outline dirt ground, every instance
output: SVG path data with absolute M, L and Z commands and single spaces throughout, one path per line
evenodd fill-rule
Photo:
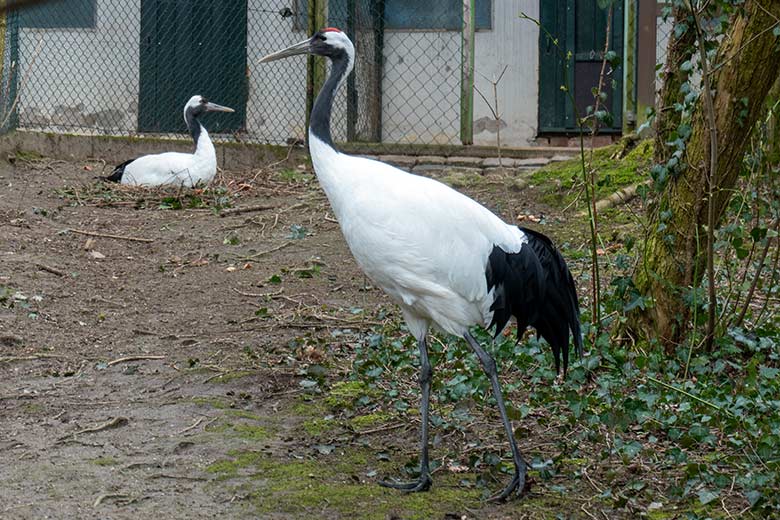
M 526 518 L 555 517 L 555 508 L 540 511 L 523 501 L 497 506 L 481 501 L 478 491 L 457 486 L 457 476 L 437 475 L 430 494 L 404 495 L 376 486 L 377 479 L 397 474 L 407 457 L 415 457 L 418 422 L 316 436 L 315 426 L 339 413 L 324 404 L 328 396 L 306 392 L 311 366 L 328 367 L 325 379 L 332 385 L 348 373 L 353 347 L 385 319 L 397 319 L 397 311 L 377 289 L 371 288 L 352 260 L 324 196 L 308 169 L 294 167 L 223 173 L 217 191 L 191 194 L 107 188 L 92 177 L 104 167 L 101 162 L 72 163 L 41 158 L 18 158 L 13 164 L 0 160 L 0 472 L 1 518 Z M 507 188 L 469 187 L 464 190 L 501 212 L 540 213 L 539 207 L 523 207 Z M 200 199 L 228 197 L 232 209 L 264 205 L 270 208 L 219 216 Z M 486 419 L 500 433 L 497 415 Z M 387 447 L 389 456 L 374 455 Z

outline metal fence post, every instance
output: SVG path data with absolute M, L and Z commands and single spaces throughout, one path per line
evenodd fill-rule
M 475 25 L 475 0 L 463 0 L 462 56 L 461 71 L 461 99 L 460 122 L 460 137 L 463 145 L 473 144 L 474 68 L 474 47 Z
M 0 35 L 0 86 L 2 90 L 0 98 L 0 134 L 15 129 L 18 125 L 18 115 L 16 111 L 16 100 L 18 95 L 19 43 L 19 17 L 17 9 L 2 12 Z M 5 69 L 5 61 L 6 45 L 8 54 L 8 70 Z
M 347 121 L 347 141 L 350 142 L 356 141 L 357 112 L 358 108 L 358 99 L 355 80 L 355 70 L 347 78 L 347 111 L 346 115 Z M 356 0 L 347 0 L 347 17 L 346 34 L 353 42 L 357 42 L 355 31 L 356 17 Z
M 309 119 L 316 96 L 324 83 L 326 75 L 326 63 L 323 57 L 308 55 L 307 62 L 307 89 L 306 112 L 306 127 L 308 136 Z M 327 26 L 327 22 L 328 0 L 309 0 L 308 5 L 308 35 L 312 35 L 319 30 Z
M 622 131 L 625 136 L 630 133 L 636 128 L 637 114 L 636 73 L 637 39 L 638 33 L 637 29 L 638 13 L 636 0 L 626 0 L 624 11 L 624 40 L 623 47 L 624 51 L 623 62 L 623 109 Z
M 376 87 L 375 95 L 373 101 L 374 105 L 371 112 L 376 115 L 376 123 L 372 133 L 371 140 L 377 143 L 381 143 L 383 139 L 382 131 L 383 121 L 383 87 L 382 83 L 384 70 L 384 43 L 385 21 L 385 0 L 376 0 L 372 8 L 372 14 L 374 18 L 373 25 L 376 32 L 374 40 L 374 80 Z

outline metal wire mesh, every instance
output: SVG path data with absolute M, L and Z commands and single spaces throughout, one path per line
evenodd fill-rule
M 662 65 L 666 63 L 667 52 L 670 38 L 671 38 L 674 30 L 674 18 L 670 15 L 666 15 L 659 12 L 656 18 L 656 65 Z M 662 67 L 656 67 L 656 92 L 660 92 L 662 87 L 663 78 L 662 71 Z
M 304 57 L 259 65 L 257 58 L 308 37 L 308 0 L 55 0 L 32 8 L 7 13 L 3 19 L 0 120 L 7 127 L 52 132 L 119 135 L 152 134 L 183 134 L 186 128 L 181 114 L 185 102 L 196 93 L 236 109 L 236 114 L 210 114 L 203 122 L 217 139 L 283 144 L 304 139 L 307 101 L 317 92 L 307 92 L 307 65 Z M 327 23 L 347 31 L 358 49 L 355 72 L 339 95 L 334 109 L 333 132 L 337 140 L 394 143 L 459 143 L 460 122 L 461 33 L 451 10 L 444 9 L 440 20 L 427 15 L 422 25 L 415 13 L 427 10 L 415 2 L 400 1 L 407 17 L 396 8 L 388 24 L 384 0 L 328 0 Z

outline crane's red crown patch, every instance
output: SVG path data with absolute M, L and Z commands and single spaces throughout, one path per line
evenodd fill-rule
M 327 27 L 321 30 L 323 31 L 320 31 L 324 33 L 327 32 L 336 32 L 340 33 L 343 32 L 339 29 L 334 27 Z

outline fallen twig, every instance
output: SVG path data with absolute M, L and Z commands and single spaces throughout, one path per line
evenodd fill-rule
M 84 428 L 67 436 L 82 434 L 87 433 L 95 433 L 100 431 L 117 427 L 122 426 L 129 423 L 128 419 L 124 417 L 115 417 L 101 424 L 94 427 Z
M 651 376 L 647 376 L 647 379 L 660 385 L 671 390 L 673 390 L 693 399 L 702 404 L 706 405 L 724 413 L 730 417 L 733 417 L 733 415 L 730 411 L 723 408 L 715 404 L 705 400 L 690 393 L 682 389 L 676 387 L 672 385 L 659 380 Z
M 652 183 L 651 179 L 643 182 L 633 184 L 623 188 L 606 197 L 601 199 L 596 202 L 596 207 L 597 211 L 602 211 L 612 207 L 627 203 L 634 199 L 637 195 L 639 186 L 646 186 Z M 587 212 L 582 211 L 577 214 L 578 218 L 587 215 Z
M 242 257 L 241 260 L 248 260 L 252 259 L 274 252 L 278 251 L 292 244 L 292 242 L 288 241 L 276 247 L 256 253 L 246 257 Z
M 107 363 L 106 366 L 113 366 L 113 365 L 125 362 L 141 360 L 154 360 L 165 359 L 166 356 L 162 355 L 137 355 L 135 356 L 129 356 L 116 359 Z
M 0 357 L 0 363 L 7 362 L 21 361 L 41 359 L 52 358 L 59 358 L 64 357 L 60 355 L 40 353 L 26 356 L 16 356 Z
M 176 435 L 180 435 L 197 427 L 204 419 L 203 417 L 200 417 L 190 426 L 176 433 Z
M 153 239 L 133 237 L 117 235 L 100 233 L 88 231 L 73 229 L 66 229 L 60 232 L 65 233 L 70 232 L 90 236 L 122 240 L 150 243 L 154 241 Z
M 67 275 L 66 273 L 60 270 L 53 267 L 42 264 L 34 264 L 41 270 L 54 274 L 58 276 L 63 277 Z
M 85 428 L 75 432 L 62 436 L 57 439 L 57 443 L 60 443 L 78 435 L 89 433 L 94 433 L 113 428 L 119 427 L 128 424 L 129 420 L 124 417 L 116 417 L 94 427 Z
M 243 296 L 250 297 L 257 297 L 261 298 L 266 297 L 271 297 L 280 295 L 283 291 L 283 288 L 276 291 L 265 293 L 252 293 L 244 292 L 236 288 L 231 289 L 237 293 Z
M 245 213 L 263 211 L 277 208 L 276 206 L 262 205 L 253 205 L 251 206 L 240 207 L 227 209 L 220 211 L 219 216 L 222 217 L 231 216 Z
M 161 474 L 151 475 L 146 478 L 155 479 L 161 478 L 172 479 L 177 479 L 195 481 L 205 481 L 210 479 L 203 477 L 198 477 L 183 475 L 176 475 L 160 473 Z
M 125 499 L 130 498 L 130 495 L 122 494 L 103 494 L 98 496 L 94 502 L 92 507 L 97 508 L 104 500 L 111 499 Z
M 405 422 L 403 423 L 397 423 L 393 424 L 366 430 L 356 430 L 355 433 L 359 435 L 365 435 L 370 434 L 387 431 L 399 428 L 409 424 Z

